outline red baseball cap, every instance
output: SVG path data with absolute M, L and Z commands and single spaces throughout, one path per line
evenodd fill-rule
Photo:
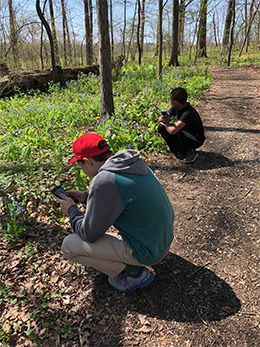
M 89 158 L 97 156 L 109 150 L 109 146 L 104 138 L 98 134 L 94 133 L 85 133 L 76 140 L 73 144 L 73 149 L 75 156 L 75 157 L 69 160 L 67 164 L 69 164 L 68 165 L 84 158 Z M 105 141 L 106 145 L 103 149 L 99 149 L 98 145 L 100 141 Z

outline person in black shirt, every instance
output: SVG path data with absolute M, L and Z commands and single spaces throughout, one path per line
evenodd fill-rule
M 188 95 L 185 89 L 181 88 L 176 88 L 172 90 L 170 99 L 172 107 L 167 112 L 169 116 L 163 116 L 159 118 L 159 124 L 158 131 L 166 142 L 171 152 L 179 159 L 186 163 L 192 163 L 197 159 L 198 153 L 194 150 L 202 146 L 205 140 L 204 130 L 201 118 L 197 111 L 187 102 Z M 170 115 L 178 120 L 173 124 L 171 121 Z

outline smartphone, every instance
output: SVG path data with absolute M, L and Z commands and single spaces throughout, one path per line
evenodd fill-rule
M 63 194 L 70 198 L 77 204 L 79 201 L 74 197 L 70 194 L 65 191 L 64 189 L 59 186 L 57 186 L 51 190 L 51 193 L 58 197 L 58 198 L 62 199 L 63 198 L 59 195 L 62 194 Z
M 166 117 L 171 121 L 170 115 L 169 115 L 167 111 L 161 111 L 162 116 L 165 117 Z M 164 120 L 162 119 L 161 119 L 162 121 Z

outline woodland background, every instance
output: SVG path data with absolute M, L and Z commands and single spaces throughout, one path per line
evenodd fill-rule
M 238 58 L 251 49 L 258 50 L 260 32 L 259 1 L 211 0 L 111 0 L 77 0 L 73 1 L 63 0 L 0 0 L 0 48 L 1 78 L 10 71 L 14 71 L 50 68 L 52 64 L 64 67 L 98 64 L 98 42 L 97 3 L 101 4 L 101 11 L 106 11 L 106 3 L 108 6 L 107 11 L 111 57 L 113 62 L 120 54 L 127 61 L 138 60 L 139 65 L 143 59 L 158 57 L 160 66 L 160 60 L 167 60 L 168 65 L 193 65 L 202 58 L 203 64 L 207 62 L 208 53 L 215 56 L 219 64 L 230 64 L 231 56 Z
M 189 347 L 222 346 L 256 347 L 260 346 L 259 285 L 259 131 L 259 34 L 259 1 L 170 1 L 40 0 L 30 1 L 0 0 L 0 83 L 13 83 L 17 94 L 0 99 L 0 346 L 86 347 L 137 346 L 185 346 Z M 68 189 L 86 189 L 90 183 L 76 165 L 67 166 L 67 160 L 71 157 L 73 140 L 86 131 L 98 132 L 107 139 L 113 151 L 128 148 L 138 149 L 165 188 L 176 214 L 175 237 L 169 257 L 155 269 L 155 282 L 143 290 L 123 295 L 112 290 L 103 275 L 91 269 L 87 272 L 83 266 L 67 261 L 60 252 L 61 241 L 71 232 L 69 219 L 62 214 L 50 191 L 56 184 Z M 195 105 L 202 117 L 207 139 L 196 162 L 192 166 L 182 165 L 168 152 L 157 132 L 157 121 L 161 110 L 168 108 L 170 91 L 175 87 L 187 88 L 190 102 Z M 31 87 L 23 94 L 15 85 L 18 76 L 45 74 L 54 81 L 44 93 Z M 98 70 L 92 74 L 81 73 L 71 81 L 60 82 L 61 71 L 80 67 L 77 71 L 94 64 Z M 117 70 L 114 60 L 123 63 Z

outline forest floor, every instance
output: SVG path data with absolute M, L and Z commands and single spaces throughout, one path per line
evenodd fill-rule
M 0 322 L 5 324 L 5 333 L 10 336 L 9 346 L 38 346 L 49 347 L 55 346 L 74 347 L 148 346 L 187 347 L 260 347 L 260 170 L 260 67 L 213 67 L 214 83 L 198 102 L 196 106 L 203 119 L 207 139 L 199 151 L 199 157 L 195 163 L 186 165 L 177 160 L 171 153 L 144 157 L 145 163 L 151 167 L 163 185 L 172 203 L 176 216 L 174 226 L 175 237 L 169 255 L 162 263 L 154 267 L 155 279 L 148 287 L 124 294 L 115 291 L 108 285 L 106 276 L 91 269 L 87 272 L 83 266 L 71 263 L 64 258 L 60 251 L 61 242 L 70 231 L 69 226 L 61 229 L 39 215 L 34 227 L 30 232 L 30 244 L 22 243 L 13 249 L 1 242 L 0 280 L 11 288 L 0 306 Z M 11 329 L 15 321 L 18 326 L 16 332 L 11 334 Z

